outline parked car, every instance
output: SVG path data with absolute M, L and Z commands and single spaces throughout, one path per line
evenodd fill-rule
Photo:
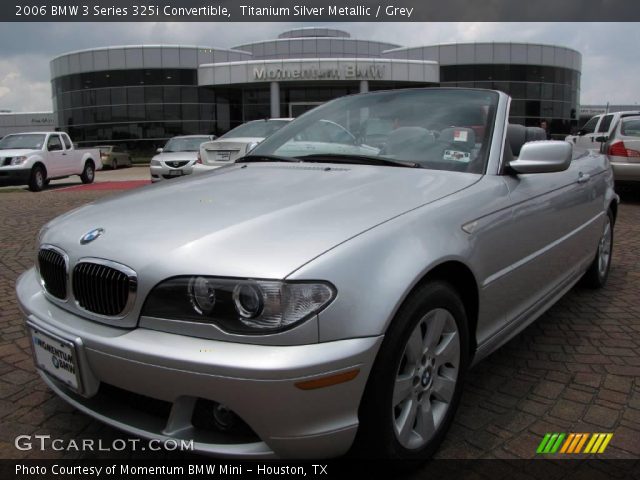
M 610 136 L 614 127 L 618 123 L 620 119 L 629 116 L 640 115 L 640 111 L 625 111 L 621 112 L 617 112 L 597 115 L 588 120 L 585 124 L 579 131 L 577 135 L 566 136 L 565 140 L 573 143 L 577 146 L 588 149 L 599 149 L 602 144 L 595 139 L 604 136 Z
M 97 149 L 76 149 L 67 134 L 62 132 L 26 132 L 6 135 L 0 142 L 0 179 L 15 185 L 28 185 L 30 190 L 35 192 L 40 191 L 53 179 L 66 178 L 73 175 L 79 175 L 82 183 L 90 183 L 94 181 L 95 171 L 102 168 L 100 153 Z
M 204 143 L 200 147 L 199 156 L 196 164 L 194 168 L 194 173 L 202 173 L 231 163 L 245 155 L 253 148 L 265 138 L 277 131 L 292 120 L 291 118 L 279 118 L 275 119 L 255 120 L 243 124 L 233 129 L 221 136 L 216 140 Z
M 626 116 L 621 118 L 614 127 L 611 135 L 598 140 L 606 142 L 604 149 L 608 156 L 612 166 L 615 180 L 622 183 L 635 183 L 640 182 L 640 115 L 636 116 Z
M 118 145 L 102 145 L 94 147 L 100 151 L 100 155 L 103 165 L 115 170 L 120 167 L 130 167 L 132 164 L 130 153 L 123 147 Z
M 198 155 L 200 144 L 216 138 L 212 135 L 189 135 L 185 136 L 177 136 L 170 139 L 166 144 L 164 148 L 159 148 L 156 155 L 151 159 L 150 164 L 151 181 L 156 182 L 191 174 Z
M 54 392 L 81 411 L 134 435 L 157 439 L 193 439 L 195 450 L 225 457 L 330 457 L 349 451 L 376 458 L 425 459 L 437 449 L 454 417 L 467 370 L 524 329 L 581 280 L 597 288 L 607 282 L 618 199 L 613 190 L 613 174 L 605 156 L 595 151 L 573 154 L 570 142 L 540 140 L 540 129 L 508 124 L 509 97 L 502 92 L 474 89 L 425 88 L 374 92 L 338 98 L 294 120 L 262 142 L 238 163 L 158 189 L 143 189 L 86 206 L 45 224 L 39 235 L 37 265 L 17 279 L 17 298 L 29 326 L 36 363 L 43 380 Z M 400 120 L 383 147 L 367 154 L 335 153 L 341 145 L 291 157 L 300 134 L 335 123 L 353 134 L 366 119 L 392 115 Z

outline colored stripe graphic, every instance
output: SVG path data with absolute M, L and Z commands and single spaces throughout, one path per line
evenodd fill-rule
M 603 453 L 605 450 L 613 435 L 612 433 L 596 433 L 598 434 L 593 434 L 593 436 L 584 452 L 589 454 L 596 453 Z
M 613 433 L 571 433 L 567 434 L 563 433 L 546 433 L 542 440 L 538 446 L 536 453 L 541 454 L 553 454 L 557 453 L 564 454 L 578 454 L 583 453 L 588 454 L 603 453 L 613 437 Z

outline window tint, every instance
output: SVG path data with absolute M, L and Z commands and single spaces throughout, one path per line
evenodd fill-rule
M 599 117 L 593 117 L 582 127 L 581 131 L 586 134 L 590 133 L 594 133 Z
M 47 150 L 51 151 L 62 150 L 62 145 L 60 141 L 60 139 L 58 135 L 51 135 L 48 140 L 47 145 Z
M 640 119 L 634 119 L 624 120 L 621 127 L 621 135 L 627 136 L 640 137 Z
M 71 149 L 72 147 L 71 142 L 69 138 L 66 134 L 61 135 L 62 138 L 66 149 Z
M 608 132 L 610 126 L 613 118 L 613 115 L 605 115 L 602 119 L 598 127 L 597 133 L 604 132 Z

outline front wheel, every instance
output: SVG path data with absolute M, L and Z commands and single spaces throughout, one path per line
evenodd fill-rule
M 83 171 L 80 176 L 81 180 L 83 184 L 89 184 L 93 182 L 94 180 L 95 175 L 95 171 L 94 166 L 92 162 L 89 161 L 85 163 L 85 165 Z
M 584 276 L 584 281 L 587 286 L 593 288 L 601 288 L 605 286 L 608 278 L 611 265 L 613 246 L 613 231 L 614 223 L 612 211 L 608 210 L 603 227 L 602 233 L 599 242 L 595 258 Z
M 463 303 L 455 290 L 447 282 L 435 281 L 420 286 L 405 303 L 389 328 L 369 378 L 359 412 L 360 424 L 353 451 L 358 456 L 412 460 L 423 460 L 429 458 L 436 450 L 443 439 L 453 419 L 460 397 L 462 383 L 468 362 L 468 342 L 467 319 Z
M 38 192 L 42 190 L 47 184 L 46 173 L 44 169 L 41 165 L 36 165 L 32 168 L 31 172 L 28 185 L 30 190 L 34 192 Z

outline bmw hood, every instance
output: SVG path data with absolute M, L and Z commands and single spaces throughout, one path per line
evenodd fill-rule
M 252 163 L 231 165 L 208 173 L 145 187 L 111 198 L 104 199 L 57 218 L 45 227 L 39 241 L 63 248 L 73 262 L 82 257 L 96 257 L 116 261 L 158 280 L 169 276 L 187 274 L 207 274 L 219 276 L 263 278 L 283 278 L 302 265 L 337 245 L 400 214 L 429 203 L 472 185 L 481 177 L 473 174 L 405 168 L 353 165 Z M 81 237 L 97 228 L 105 230 L 94 240 L 81 245 Z

